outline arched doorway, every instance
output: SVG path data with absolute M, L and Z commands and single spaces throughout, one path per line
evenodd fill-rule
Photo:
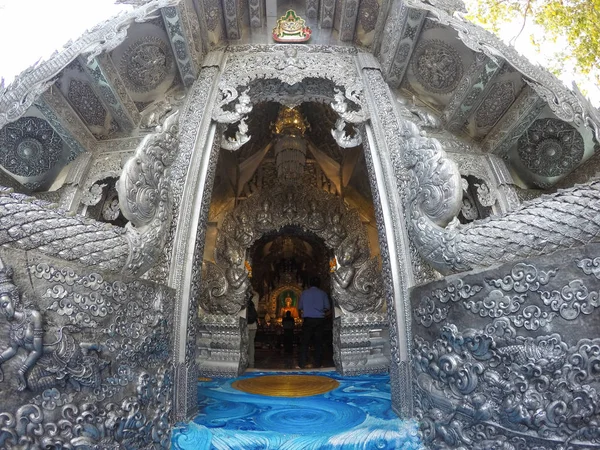
M 302 334 L 302 321 L 298 309 L 300 295 L 308 286 L 311 279 L 317 277 L 320 281 L 320 286 L 331 298 L 330 279 L 330 263 L 334 255 L 321 239 L 313 233 L 296 226 L 287 226 L 277 232 L 267 234 L 255 242 L 248 252 L 248 257 L 252 270 L 251 286 L 259 294 L 258 311 L 259 320 L 255 343 L 255 368 L 262 370 L 293 369 L 297 363 Z M 324 328 L 323 357 L 323 367 L 334 367 L 333 356 L 333 314 L 329 314 Z M 287 311 L 294 320 L 294 328 L 287 333 L 292 334 L 291 345 L 286 345 L 286 332 L 282 323 Z
M 224 216 L 215 238 L 214 261 L 204 259 L 199 314 L 201 333 L 208 337 L 199 343 L 201 356 L 197 362 L 201 374 L 210 375 L 215 373 L 237 375 L 247 367 L 248 345 L 243 317 L 247 293 L 254 282 L 254 289 L 261 291 L 262 305 L 259 309 L 259 314 L 267 326 L 262 330 L 270 335 L 268 345 L 273 349 L 278 349 L 279 320 L 277 303 L 264 304 L 278 299 L 272 295 L 272 288 L 298 292 L 304 288 L 309 276 L 316 275 L 325 280 L 330 279 L 330 290 L 335 310 L 332 334 L 334 365 L 338 371 L 348 373 L 358 370 L 383 371 L 388 369 L 380 333 L 386 325 L 382 308 L 384 301 L 379 259 L 371 256 L 369 236 L 357 210 L 349 208 L 340 197 L 308 184 L 291 185 L 277 182 L 251 196 Z M 301 248 L 307 249 L 307 236 L 322 247 L 321 255 L 311 254 L 300 258 Z M 282 245 L 276 253 L 277 261 L 270 261 L 265 250 L 271 250 L 274 244 Z M 358 329 L 367 337 L 347 345 L 352 334 L 356 337 Z M 295 234 L 298 247 L 294 260 L 293 239 Z M 332 272 L 328 273 L 332 256 L 336 257 Z M 369 321 L 363 321 L 366 315 L 382 318 Z M 266 277 L 271 286 L 261 286 Z M 255 275 L 254 268 L 258 264 L 260 271 Z M 262 280 L 255 282 L 258 274 Z M 312 266 L 307 264 L 313 257 Z
M 380 245 L 387 313 L 376 317 L 371 314 L 364 320 L 354 320 L 354 325 L 378 325 L 389 320 L 389 338 L 381 336 L 381 326 L 377 332 L 362 331 L 353 337 L 363 342 L 375 337 L 388 343 L 391 355 L 392 390 L 395 408 L 403 417 L 412 415 L 412 400 L 408 366 L 410 350 L 410 322 L 407 318 L 408 304 L 408 288 L 413 282 L 413 267 L 406 262 L 409 250 L 400 197 L 390 154 L 399 152 L 404 144 L 398 137 L 398 125 L 407 126 L 394 110 L 394 102 L 376 62 L 352 49 L 330 48 L 322 52 L 295 45 L 296 52 L 288 54 L 287 47 L 267 47 L 239 53 L 234 49 L 210 53 L 198 80 L 192 89 L 181 119 L 180 157 L 174 165 L 177 223 L 169 269 L 169 283 L 176 288 L 174 349 L 175 359 L 175 416 L 183 420 L 195 411 L 197 360 L 204 357 L 198 345 L 212 334 L 237 326 L 237 319 L 228 319 L 208 332 L 196 318 L 202 277 L 201 272 L 203 255 L 214 252 L 204 238 L 217 232 L 217 228 L 211 229 L 209 212 L 220 175 L 216 169 L 219 158 L 228 153 L 220 151 L 225 123 L 230 123 L 234 112 L 247 110 L 248 100 L 255 104 L 274 99 L 289 106 L 296 106 L 305 101 L 317 102 L 331 106 L 345 123 L 354 124 L 363 142 L 356 153 L 364 158 L 365 185 L 372 194 L 373 219 L 369 233 Z M 225 351 L 240 352 L 239 345 L 225 340 L 218 345 Z M 357 141 L 344 142 L 345 130 L 336 128 L 336 135 L 345 146 Z M 240 365 L 236 364 L 222 374 L 229 375 Z M 268 119 L 262 118 L 262 124 L 269 124 Z M 341 176 L 348 176 L 348 172 L 340 171 Z M 360 370 L 360 361 L 356 361 L 356 368 Z M 247 97 L 239 95 L 246 89 Z M 366 191 L 361 187 L 354 187 L 359 191 Z

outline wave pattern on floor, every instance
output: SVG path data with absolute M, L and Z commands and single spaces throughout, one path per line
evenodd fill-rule
M 351 377 L 344 377 L 334 372 L 318 372 L 341 383 L 337 388 L 324 394 L 299 398 L 272 397 L 241 392 L 231 386 L 235 379 L 216 379 L 199 383 L 198 397 L 200 414 L 191 422 L 174 430 L 172 440 L 173 448 L 180 450 L 280 449 L 285 450 L 339 450 L 384 449 L 417 450 L 422 448 L 417 435 L 417 425 L 415 421 L 400 420 L 391 409 L 389 375 L 367 375 Z M 274 374 L 252 373 L 239 378 L 243 379 Z

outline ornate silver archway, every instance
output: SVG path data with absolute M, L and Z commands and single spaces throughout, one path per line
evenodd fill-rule
M 177 290 L 175 321 L 174 355 L 176 371 L 176 418 L 183 419 L 193 414 L 196 402 L 196 375 L 195 354 L 199 323 L 194 318 L 200 296 L 201 264 L 204 249 L 205 227 L 214 175 L 223 130 L 213 119 L 221 119 L 213 106 L 229 104 L 226 110 L 241 114 L 236 120 L 240 120 L 246 108 L 245 101 L 233 103 L 240 92 L 245 92 L 250 88 L 265 92 L 270 85 L 279 85 L 277 96 L 285 102 L 298 101 L 294 96 L 311 91 L 307 86 L 317 80 L 326 80 L 319 95 L 322 101 L 329 101 L 339 117 L 357 125 L 366 120 L 361 132 L 374 200 L 383 267 L 384 289 L 390 326 L 390 345 L 393 407 L 401 416 L 410 417 L 412 409 L 409 368 L 410 324 L 408 320 L 408 289 L 413 283 L 413 271 L 423 273 L 425 265 L 411 264 L 411 254 L 398 184 L 402 187 L 405 182 L 397 181 L 390 154 L 403 152 L 400 136 L 407 126 L 396 109 L 394 99 L 381 74 L 378 62 L 369 54 L 358 53 L 355 49 L 331 47 L 322 48 L 298 47 L 298 55 L 285 55 L 286 46 L 241 46 L 207 54 L 200 76 L 190 92 L 181 117 L 180 153 L 173 165 L 171 180 L 173 186 L 176 221 L 173 225 L 167 249 L 164 268 L 168 270 L 169 284 Z M 220 83 L 233 72 L 227 63 L 243 51 L 258 59 L 288 58 L 286 64 L 267 68 L 270 75 L 256 74 L 229 83 L 235 91 L 229 101 L 224 101 L 227 96 Z M 300 63 L 308 55 L 319 63 L 320 70 Z M 235 326 L 229 322 L 223 322 L 222 327 Z M 326 78 L 326 74 L 335 74 L 336 79 Z M 236 123 L 230 118 L 223 123 Z M 263 82 L 266 89 L 258 89 Z M 360 321 L 351 325 L 362 326 Z
M 339 266 L 331 278 L 332 295 L 338 310 L 334 325 L 334 359 L 337 370 L 343 373 L 369 373 L 387 371 L 388 361 L 384 353 L 383 334 L 387 328 L 387 322 L 381 310 L 383 303 L 383 288 L 378 258 L 371 258 L 366 232 L 357 211 L 348 209 L 341 199 L 315 187 L 304 185 L 297 186 L 279 185 L 271 189 L 254 195 L 228 214 L 224 220 L 218 236 L 215 251 L 215 263 L 204 260 L 200 298 L 201 313 L 199 320 L 202 333 L 198 343 L 201 357 L 198 361 L 199 373 L 206 376 L 237 376 L 247 367 L 246 323 L 239 320 L 239 313 L 244 308 L 249 282 L 244 264 L 247 251 L 262 236 L 276 232 L 287 226 L 297 226 L 317 236 L 336 256 Z

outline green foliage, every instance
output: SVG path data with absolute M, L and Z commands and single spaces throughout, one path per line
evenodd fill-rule
M 568 61 L 574 63 L 577 72 L 594 78 L 600 84 L 600 4 L 600 0 L 471 0 L 467 18 L 496 34 L 505 23 L 515 23 L 513 40 L 521 34 L 526 24 L 536 24 L 544 31 L 532 37 L 532 41 L 543 54 L 549 55 L 549 49 L 559 47 L 559 51 L 553 53 L 550 58 L 551 68 L 557 70 Z

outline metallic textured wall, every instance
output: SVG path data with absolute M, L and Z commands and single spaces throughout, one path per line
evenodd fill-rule
M 467 272 L 414 288 L 411 293 L 413 342 L 413 387 L 415 395 L 415 408 L 425 443 L 431 448 L 472 449 L 580 449 L 597 448 L 600 443 L 600 400 L 598 394 L 600 378 L 599 296 L 600 280 L 600 244 L 591 244 L 580 248 L 504 265 L 478 272 Z
M 0 448 L 116 448 L 131 449 L 168 447 L 170 439 L 172 392 L 172 366 L 171 347 L 173 291 L 156 283 L 106 274 L 48 258 L 40 254 L 3 250 L 0 254 L 4 267 L 0 268 L 0 414 L 2 421 L 0 431 Z

